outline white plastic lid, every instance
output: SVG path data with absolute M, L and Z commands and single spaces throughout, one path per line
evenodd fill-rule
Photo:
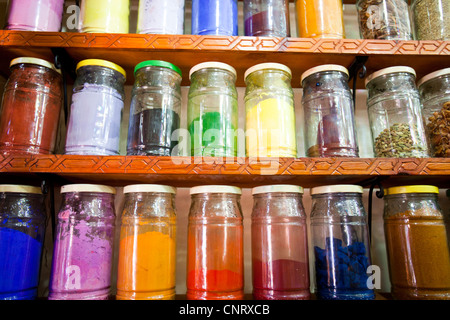
M 291 77 L 292 75 L 292 73 L 290 68 L 285 65 L 277 63 L 261 63 L 247 69 L 247 70 L 244 75 L 244 79 L 246 79 L 251 73 L 262 70 L 270 69 L 274 69 L 281 70 L 287 72 Z
M 55 67 L 54 64 L 42 59 L 30 57 L 18 57 L 20 58 L 13 59 L 10 63 L 10 67 L 14 66 L 13 65 L 25 63 L 29 64 L 33 64 L 43 66 L 53 70 L 59 73 L 60 73 L 60 70 Z
M 116 194 L 116 189 L 112 187 L 103 185 L 87 184 L 72 184 L 70 185 L 66 185 L 61 187 L 61 193 L 82 192 L 104 193 Z
M 418 86 L 420 86 L 426 82 L 432 79 L 445 75 L 450 75 L 450 68 L 446 68 L 428 74 L 421 79 L 420 80 L 417 85 Z
M 197 71 L 203 69 L 213 68 L 226 70 L 234 74 L 236 78 L 237 74 L 235 68 L 225 63 L 219 62 L 205 62 L 203 63 L 198 64 L 191 68 L 189 75 L 189 79 L 191 79 L 192 74 Z
M 373 73 L 366 78 L 365 83 L 366 88 L 367 87 L 368 83 L 373 80 L 381 76 L 394 73 L 410 73 L 416 76 L 416 73 L 414 69 L 410 67 L 406 66 L 398 66 L 394 67 L 390 67 L 382 69 Z
M 320 72 L 331 71 L 338 71 L 344 73 L 348 76 L 349 74 L 348 69 L 340 65 L 332 64 L 325 64 L 327 65 L 322 65 L 315 67 L 309 69 L 302 74 L 301 79 L 301 83 L 303 83 L 303 80 L 309 76 L 316 73 Z
M 291 185 L 268 185 L 266 186 L 262 186 L 256 187 L 252 189 L 252 195 L 266 193 L 273 193 L 277 192 L 290 193 L 299 193 L 303 194 L 303 189 L 301 186 Z
M 129 193 L 140 193 L 138 192 L 145 193 L 167 193 L 176 194 L 176 188 L 169 186 L 165 185 L 147 184 L 135 184 L 137 185 L 133 185 L 125 186 L 123 192 L 124 194 Z
M 321 194 L 332 193 L 363 193 L 363 189 L 361 186 L 355 185 L 331 185 L 327 186 L 315 187 L 311 189 L 311 195 Z
M 39 187 L 30 186 L 24 185 L 0 185 L 0 193 L 21 193 L 38 194 L 42 194 L 41 188 Z
M 190 194 L 211 193 L 221 193 L 242 194 L 241 188 L 232 186 L 216 185 L 206 185 L 204 186 L 200 186 L 194 187 L 190 189 Z

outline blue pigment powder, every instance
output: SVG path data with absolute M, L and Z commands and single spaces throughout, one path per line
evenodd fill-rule
M 20 231 L 8 228 L 0 227 L 0 300 L 32 300 L 36 298 L 37 294 L 37 289 L 39 277 L 40 261 L 43 243 Z
M 346 246 L 342 246 L 342 240 L 335 238 L 326 237 L 326 241 L 325 250 L 317 246 L 314 247 L 315 259 L 317 294 L 320 299 L 367 300 L 375 298 L 373 290 L 368 288 L 367 284 L 368 276 L 366 272 L 369 265 L 369 261 L 366 248 L 363 242 L 354 241 L 351 245 Z
M 192 0 L 192 34 L 197 35 L 210 35 L 233 36 L 238 36 L 238 17 L 237 0 Z

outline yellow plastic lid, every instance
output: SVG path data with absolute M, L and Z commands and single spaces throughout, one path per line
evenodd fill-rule
M 402 194 L 409 193 L 434 193 L 438 194 L 440 192 L 439 191 L 438 187 L 433 186 L 429 185 L 413 185 L 409 186 L 401 186 L 388 188 L 386 191 L 386 195 Z
M 112 69 L 119 72 L 126 78 L 126 73 L 124 69 L 118 65 L 112 62 L 106 60 L 98 59 L 87 59 L 79 62 L 76 68 L 76 70 L 77 70 L 82 67 L 87 66 L 100 66 Z
M 87 184 L 72 184 L 70 185 L 66 185 L 61 187 L 61 193 L 82 192 L 104 193 L 116 194 L 116 189 L 112 187 L 103 185 Z
M 190 194 L 211 193 L 222 193 L 241 194 L 241 188 L 232 186 L 218 185 L 206 185 L 204 186 L 200 186 L 194 187 L 190 189 Z
M 147 184 L 137 184 L 135 185 L 129 185 L 124 187 L 124 191 L 123 192 L 124 194 L 129 193 L 167 193 L 176 194 L 176 188 L 169 186 L 165 185 Z
M 303 194 L 303 189 L 301 186 L 291 185 L 269 185 L 265 186 L 262 186 L 256 187 L 252 189 L 252 195 L 258 194 L 271 193 L 279 192 L 286 193 L 298 193 Z
M 0 185 L 0 193 L 19 193 L 38 194 L 42 194 L 41 188 L 39 187 L 23 185 Z

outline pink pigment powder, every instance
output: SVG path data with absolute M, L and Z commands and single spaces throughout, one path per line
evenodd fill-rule
M 49 31 L 56 32 L 60 31 L 62 19 L 64 3 L 64 0 L 11 0 L 9 6 L 8 19 L 6 29 L 12 30 L 33 31 Z

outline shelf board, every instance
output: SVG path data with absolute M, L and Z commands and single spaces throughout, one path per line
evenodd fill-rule
M 118 186 L 136 183 L 156 183 L 167 184 L 179 187 L 190 187 L 201 184 L 226 184 L 237 185 L 245 188 L 270 184 L 297 184 L 307 188 L 330 184 L 359 184 L 367 188 L 375 177 L 384 177 L 383 185 L 387 186 L 409 184 L 432 184 L 442 188 L 450 188 L 450 158 L 403 159 L 393 158 L 273 158 L 266 159 L 234 158 L 153 157 L 137 156 L 87 156 L 65 155 L 42 155 L 38 156 L 20 156 L 0 157 L 0 180 L 4 183 L 40 181 L 44 177 L 50 175 L 62 183 L 100 183 Z
M 356 56 L 369 56 L 366 66 L 368 74 L 385 67 L 400 65 L 414 67 L 419 78 L 433 71 L 450 66 L 450 41 L 389 41 L 381 40 L 286 38 L 173 35 L 109 34 L 50 32 L 31 32 L 0 30 L 0 52 L 3 58 L 0 62 L 0 74 L 9 77 L 9 61 L 19 56 L 30 56 L 53 60 L 52 48 L 63 48 L 75 62 L 89 58 L 96 58 L 110 60 L 124 67 L 128 74 L 128 84 L 133 84 L 133 68 L 141 61 L 153 59 L 165 60 L 173 63 L 180 67 L 184 75 L 182 85 L 189 86 L 188 74 L 191 67 L 198 63 L 208 61 L 219 61 L 227 63 L 235 67 L 238 73 L 237 86 L 244 87 L 244 73 L 249 67 L 262 62 L 276 62 L 285 64 L 291 68 L 293 73 L 292 87 L 300 87 L 300 75 L 309 68 L 323 64 L 339 64 L 349 68 Z M 357 88 L 364 88 L 364 81 L 359 78 Z

